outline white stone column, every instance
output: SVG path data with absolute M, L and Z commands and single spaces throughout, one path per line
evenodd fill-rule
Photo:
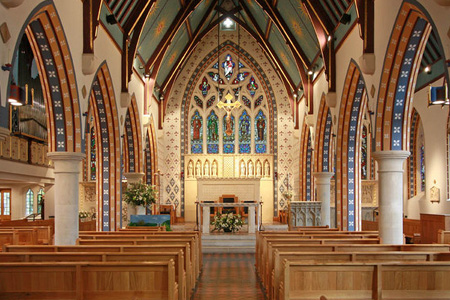
M 378 163 L 379 201 L 379 217 L 378 222 L 380 237 L 383 244 L 403 244 L 403 169 L 403 162 L 410 156 L 410 152 L 406 151 L 378 151 L 371 154 Z
M 140 182 L 143 178 L 145 174 L 143 173 L 134 172 L 130 172 L 128 173 L 124 173 L 125 178 L 126 176 L 127 182 L 128 183 L 136 183 Z M 131 215 L 135 215 L 137 214 L 136 207 L 132 205 L 129 205 L 124 202 L 122 202 L 122 205 L 127 205 L 127 218 L 128 222 L 130 221 L 130 217 Z
M 204 207 L 203 205 L 203 221 L 202 230 L 203 234 L 209 234 L 210 216 L 210 207 L 205 205 Z
M 54 188 L 55 208 L 55 245 L 75 245 L 77 239 L 79 234 L 79 185 L 80 163 L 87 155 L 75 152 L 51 152 L 46 155 L 54 162 L 54 168 L 55 184 Z
M 256 229 L 255 222 L 255 206 L 249 206 L 248 209 L 248 232 L 251 233 L 255 233 L 255 227 Z
M 315 178 L 315 182 L 317 189 L 317 201 L 321 203 L 321 221 L 320 225 L 323 226 L 327 225 L 331 228 L 330 219 L 330 200 L 331 194 L 330 189 L 331 185 L 330 181 L 334 173 L 332 172 L 314 172 L 313 175 Z

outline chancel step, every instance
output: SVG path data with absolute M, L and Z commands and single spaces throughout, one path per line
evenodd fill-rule
M 255 244 L 256 238 L 254 234 L 240 233 L 217 233 L 219 234 L 211 233 L 213 234 L 202 235 L 202 252 L 205 253 L 255 253 Z

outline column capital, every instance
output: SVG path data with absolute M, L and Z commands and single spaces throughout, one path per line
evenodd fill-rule
M 334 174 L 334 172 L 313 172 L 312 174 L 315 178 L 318 184 L 328 183 L 329 185 L 330 181 L 330 180 Z
M 385 150 L 383 151 L 376 151 L 372 153 L 372 156 L 375 160 L 380 161 L 386 159 L 403 159 L 403 160 L 409 157 L 411 153 L 409 151 L 397 150 Z
M 6 138 L 10 136 L 10 130 L 8 128 L 0 127 L 0 141 L 4 141 Z
M 79 166 L 79 162 L 86 158 L 86 156 L 84 153 L 76 152 L 68 152 L 62 151 L 60 152 L 51 152 L 47 153 L 48 158 L 54 162 L 54 173 L 80 173 Z
M 378 173 L 389 172 L 399 172 L 403 173 L 403 163 L 410 155 L 410 151 L 394 150 L 390 150 L 388 151 L 377 151 L 372 153 L 372 157 L 378 162 Z
M 139 182 L 143 178 L 145 174 L 141 172 L 127 172 L 129 173 L 124 173 L 124 175 L 127 179 L 127 182 L 130 183 L 135 183 Z

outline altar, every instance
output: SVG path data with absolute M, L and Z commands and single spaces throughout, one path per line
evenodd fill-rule
M 200 216 L 200 210 L 204 210 L 202 215 L 203 221 L 202 230 L 203 234 L 207 234 L 211 231 L 209 229 L 211 221 L 210 218 L 210 208 L 213 207 L 231 207 L 229 206 L 238 207 L 248 207 L 248 233 L 255 233 L 256 229 L 255 220 L 255 213 L 258 226 L 261 222 L 260 217 L 260 203 L 217 203 L 219 202 L 211 203 L 203 203 L 199 202 L 201 203 L 197 203 L 199 208 L 197 212 L 197 219 L 199 222 Z M 196 225 L 199 226 L 199 224 Z

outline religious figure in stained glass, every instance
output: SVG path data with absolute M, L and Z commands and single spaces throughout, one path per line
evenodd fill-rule
M 92 126 L 90 132 L 90 175 L 92 181 L 95 181 L 96 179 L 96 139 L 95 130 L 94 126 Z
M 241 74 L 240 72 L 234 80 L 233 80 L 232 84 L 237 84 L 242 81 L 244 81 L 246 77 L 251 73 L 247 72 L 241 72 Z
M 203 77 L 202 82 L 199 86 L 199 88 L 202 92 L 202 95 L 205 96 L 206 96 L 208 92 L 210 89 L 210 84 L 208 82 L 206 77 Z
M 247 84 L 247 88 L 253 98 L 254 94 L 255 95 L 257 88 L 258 90 L 258 85 L 257 85 L 254 77 L 252 76 L 250 79 L 250 81 L 248 85 Z
M 220 83 L 218 84 L 224 84 L 224 82 L 222 78 L 221 79 L 218 73 L 210 72 L 208 72 L 208 74 L 211 78 L 213 81 L 218 82 Z
M 227 79 L 228 80 L 230 79 L 233 73 L 233 69 L 235 65 L 235 64 L 232 60 L 232 58 L 230 54 L 229 53 L 226 57 L 225 61 L 222 64 L 222 66 L 224 70 L 224 75 Z
M 207 119 L 207 152 L 210 153 L 218 153 L 219 138 L 218 131 L 218 118 L 215 112 L 211 110 L 211 112 Z
M 250 117 L 245 109 L 239 119 L 239 153 L 250 153 L 251 133 L 250 121 Z
M 425 162 L 424 149 L 424 145 L 422 144 L 420 148 L 420 173 L 421 187 L 421 191 L 424 191 L 425 189 Z
M 235 119 L 233 115 L 230 115 L 230 120 L 231 121 L 227 122 L 227 115 L 224 115 L 223 120 L 223 153 L 226 154 L 234 153 L 235 151 L 234 145 L 235 141 Z M 230 132 L 230 136 L 225 132 Z
M 258 153 L 266 153 L 266 138 L 267 134 L 266 123 L 266 117 L 261 109 L 259 111 L 255 118 L 255 132 L 256 130 L 255 139 L 255 152 Z
M 367 142 L 368 136 L 367 127 L 365 126 L 363 126 L 361 141 L 361 179 L 367 179 Z
M 202 153 L 203 151 L 202 144 L 203 144 L 202 123 L 202 118 L 197 110 L 192 117 L 191 122 L 191 152 L 194 153 Z

